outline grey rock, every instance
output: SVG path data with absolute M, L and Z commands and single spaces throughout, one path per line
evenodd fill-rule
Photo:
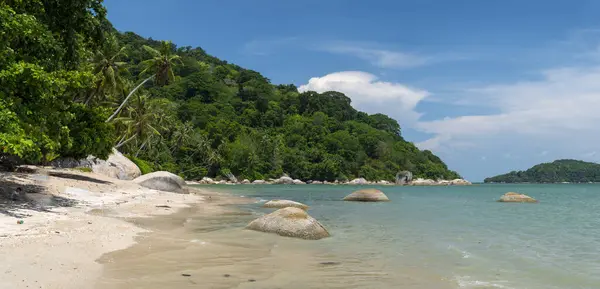
M 188 193 L 185 181 L 180 177 L 176 175 L 169 172 L 164 171 L 160 171 L 147 174 L 139 177 L 132 181 L 142 186 L 151 189 L 169 192 L 182 193 Z
M 262 232 L 273 233 L 283 236 L 305 239 L 312 240 L 317 240 L 330 236 L 327 230 L 315 219 L 310 216 L 302 209 L 291 207 L 287 207 L 278 210 L 270 214 L 261 217 L 248 224 L 246 228 L 248 229 Z
M 351 194 L 347 196 L 342 200 L 346 201 L 370 202 L 384 202 L 389 201 L 388 197 L 381 191 L 376 189 L 366 189 L 362 190 L 356 191 Z

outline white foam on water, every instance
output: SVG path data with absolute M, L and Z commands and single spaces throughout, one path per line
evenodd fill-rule
M 454 251 L 460 253 L 463 259 L 467 259 L 471 257 L 472 255 L 471 253 L 465 250 L 460 249 L 453 245 L 448 245 L 448 249 L 452 251 Z
M 516 288 L 505 286 L 507 285 L 498 284 L 498 282 L 507 282 L 505 281 L 496 281 L 496 283 L 485 281 L 478 280 L 474 280 L 469 276 L 460 276 L 455 278 L 455 280 L 460 288 L 486 289 L 498 288 L 505 289 L 514 289 Z
M 196 243 L 197 243 L 201 245 L 205 245 L 209 243 L 201 240 L 195 239 L 194 239 L 189 242 Z

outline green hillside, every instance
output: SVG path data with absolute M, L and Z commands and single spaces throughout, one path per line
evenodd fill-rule
M 557 160 L 553 162 L 540 164 L 533 167 L 525 171 L 514 171 L 510 173 L 484 179 L 486 183 L 494 182 L 495 183 L 523 183 L 527 182 L 536 183 L 555 183 L 566 182 L 577 183 L 600 182 L 600 164 L 575 160 Z
M 297 179 L 331 180 L 364 177 L 371 180 L 393 180 L 398 171 L 409 170 L 419 177 L 452 179 L 460 177 L 429 151 L 421 151 L 401 136 L 401 127 L 394 119 L 382 114 L 369 115 L 352 108 L 350 98 L 339 92 L 299 92 L 293 84 L 276 85 L 256 71 L 246 69 L 209 55 L 202 48 L 178 47 L 172 43 L 146 39 L 130 32 L 118 33 L 106 19 L 104 9 L 99 0 L 78 0 L 81 6 L 61 7 L 57 1 L 11 1 L 0 5 L 0 26 L 7 32 L 0 34 L 0 39 L 9 45 L 0 47 L 0 121 L 0 144 L 3 148 L 0 157 L 17 156 L 29 162 L 46 162 L 59 157 L 82 157 L 88 154 L 105 156 L 113 145 L 140 163 L 144 163 L 145 170 L 167 170 L 192 179 L 233 174 L 239 178 L 258 179 L 281 176 L 284 172 Z

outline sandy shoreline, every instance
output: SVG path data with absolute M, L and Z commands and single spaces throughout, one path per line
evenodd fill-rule
M 425 270 L 415 269 L 411 263 L 400 267 L 389 267 L 385 260 L 356 257 L 356 250 L 331 252 L 332 244 L 340 241 L 335 236 L 320 242 L 312 242 L 242 229 L 257 213 L 233 205 L 248 203 L 254 200 L 211 190 L 194 188 L 192 194 L 176 194 L 147 189 L 129 181 L 122 181 L 90 173 L 66 170 L 52 170 L 41 173 L 17 174 L 2 174 L 0 190 L 8 191 L 20 185 L 27 193 L 28 202 L 11 203 L 3 198 L 0 204 L 0 256 L 4 261 L 0 266 L 0 288 L 112 289 L 211 288 L 217 289 L 240 288 L 341 288 L 449 288 L 447 282 Z
M 0 288 L 94 288 L 96 280 L 102 275 L 103 266 L 96 261 L 104 254 L 134 245 L 137 234 L 147 231 L 126 219 L 148 217 L 175 213 L 180 208 L 184 208 L 194 203 L 203 203 L 205 198 L 197 193 L 183 195 L 153 190 L 141 187 L 131 182 L 114 179 L 95 174 L 68 170 L 50 170 L 39 173 L 2 173 L 0 177 L 3 196 L 0 200 L 0 257 L 3 261 L 0 265 Z M 17 186 L 22 188 L 26 193 L 27 201 L 13 201 L 6 198 L 8 192 L 14 190 Z M 22 225 L 17 222 L 23 220 Z

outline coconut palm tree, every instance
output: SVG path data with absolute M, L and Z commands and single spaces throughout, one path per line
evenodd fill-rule
M 172 145 L 170 149 L 171 152 L 173 153 L 179 148 L 184 145 L 186 145 L 190 143 L 192 139 L 192 137 L 194 133 L 194 127 L 192 123 L 190 122 L 186 122 L 176 128 L 172 135 Z
M 126 71 L 125 67 L 126 63 L 118 61 L 121 57 L 126 56 L 126 47 L 119 48 L 115 38 L 110 36 L 102 49 L 96 52 L 92 60 L 93 70 L 96 80 L 95 85 L 95 89 L 89 94 L 84 103 L 85 105 L 89 105 L 90 101 L 94 98 L 98 98 L 111 93 L 119 93 L 123 92 L 125 85 L 121 74 Z
M 153 57 L 142 62 L 144 69 L 141 74 L 151 72 L 154 76 L 155 83 L 160 86 L 167 85 L 174 82 L 175 78 L 172 67 L 176 64 L 182 64 L 180 57 L 173 53 L 173 44 L 169 41 L 162 41 L 159 51 L 146 45 L 142 47 Z
M 156 84 L 161 86 L 171 84 L 175 79 L 173 68 L 176 64 L 181 63 L 180 56 L 173 53 L 172 44 L 170 41 L 163 41 L 159 50 L 157 50 L 148 46 L 144 46 L 144 48 L 153 58 L 143 61 L 142 64 L 145 67 L 141 74 L 152 73 L 152 75 L 143 81 L 131 91 L 114 113 L 105 122 L 110 122 L 123 108 L 129 99 L 139 88 L 152 79 L 154 79 Z
M 118 148 L 126 144 L 135 139 L 137 139 L 138 144 L 141 142 L 138 152 L 144 148 L 153 137 L 161 135 L 157 127 L 160 128 L 160 123 L 156 122 L 155 113 L 148 109 L 147 101 L 148 97 L 145 95 L 139 95 L 137 100 L 127 111 L 129 115 L 126 117 L 121 117 L 114 120 L 127 127 L 123 136 L 115 147 Z

